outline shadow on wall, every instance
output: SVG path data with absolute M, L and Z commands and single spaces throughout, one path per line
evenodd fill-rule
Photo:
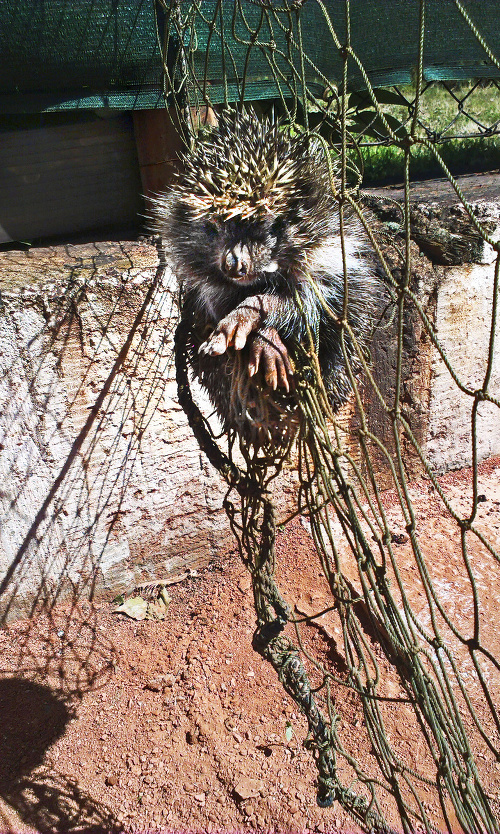
M 44 250 L 3 252 L 0 267 L 0 484 L 0 621 L 32 612 L 41 605 L 52 605 L 70 592 L 72 600 L 92 598 L 97 581 L 112 586 L 133 581 L 134 576 L 125 563 L 130 558 L 127 524 L 134 526 L 141 495 L 157 486 L 140 457 L 140 444 L 169 383 L 174 298 L 154 246 L 133 242 L 101 242 L 51 247 Z M 152 467 L 160 457 L 147 446 Z M 131 476 L 139 457 L 139 476 Z

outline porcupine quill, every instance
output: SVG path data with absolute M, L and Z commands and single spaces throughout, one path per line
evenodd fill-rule
M 156 201 L 156 227 L 164 239 L 181 291 L 182 314 L 190 326 L 189 361 L 196 376 L 208 393 L 225 430 L 234 429 L 257 446 L 284 447 L 296 431 L 297 421 L 293 385 L 293 358 L 298 344 L 308 344 L 308 332 L 315 335 L 320 371 L 334 411 L 346 402 L 351 386 L 340 341 L 344 301 L 344 269 L 341 245 L 338 205 L 332 193 L 328 166 L 321 144 L 309 136 L 294 133 L 273 121 L 259 121 L 253 111 L 224 111 L 216 128 L 198 141 L 183 159 L 183 171 L 178 175 L 170 191 Z M 359 345 L 364 343 L 370 327 L 377 283 L 363 254 L 365 244 L 355 223 L 348 220 L 344 227 L 344 246 L 347 269 L 348 319 Z M 361 365 L 349 331 L 344 329 L 344 344 L 352 374 L 357 375 Z M 295 301 L 298 293 L 302 311 Z

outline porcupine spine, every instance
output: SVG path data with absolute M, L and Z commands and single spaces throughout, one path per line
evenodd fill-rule
M 236 387 L 229 379 L 236 369 L 232 347 L 221 356 L 200 356 L 198 351 L 208 334 L 242 303 L 258 295 L 275 299 L 261 325 L 275 329 L 289 350 L 306 339 L 308 327 L 318 340 L 318 356 L 322 374 L 333 408 L 338 408 L 347 398 L 351 387 L 342 349 L 341 330 L 344 302 L 344 271 L 337 205 L 332 195 L 328 170 L 323 150 L 315 140 L 283 129 L 276 123 L 260 122 L 253 113 L 224 112 L 216 129 L 184 158 L 184 172 L 179 176 L 170 194 L 158 200 L 158 225 L 170 249 L 172 266 L 180 282 L 183 313 L 191 323 L 192 343 L 189 354 L 193 370 L 207 390 L 226 428 L 236 427 L 241 431 L 251 430 L 252 416 L 247 413 L 247 403 L 241 403 L 242 414 L 234 414 L 235 391 L 241 390 L 241 379 Z M 358 340 L 363 344 L 370 326 L 376 285 L 363 254 L 364 242 L 355 223 L 346 221 L 344 237 L 348 292 L 348 320 Z M 250 280 L 237 280 L 220 266 L 227 262 L 227 252 L 238 252 L 245 246 L 253 271 Z M 277 420 L 283 420 L 283 406 L 293 412 L 293 396 L 283 397 L 281 392 L 264 391 L 260 384 L 257 396 L 277 401 Z M 360 368 L 351 335 L 344 329 L 344 342 L 354 375 Z M 243 380 L 250 388 L 255 398 L 257 380 Z M 298 292 L 304 312 L 298 311 L 294 293 Z

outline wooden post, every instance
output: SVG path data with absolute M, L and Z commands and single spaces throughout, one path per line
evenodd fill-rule
M 146 200 L 166 190 L 179 166 L 179 156 L 184 148 L 177 113 L 173 108 L 150 110 L 138 110 L 133 112 L 135 137 L 141 176 L 143 192 Z M 214 111 L 205 106 L 192 114 L 195 121 L 195 130 L 202 124 L 216 124 L 217 120 Z

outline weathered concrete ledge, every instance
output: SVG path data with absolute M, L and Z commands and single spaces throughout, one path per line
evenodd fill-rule
M 176 291 L 170 275 L 166 272 L 148 305 L 139 328 L 83 444 L 42 520 L 36 518 L 111 372 L 156 273 L 159 259 L 154 245 L 127 240 L 4 252 L 0 256 L 1 313 L 0 318 L 0 513 L 0 578 L 9 570 L 21 548 L 26 548 L 2 602 L 16 611 L 26 610 L 39 595 L 57 595 L 65 582 L 79 589 L 96 584 L 110 592 L 125 590 L 137 582 L 207 565 L 228 537 L 227 522 L 220 508 L 224 489 L 203 460 L 177 401 L 173 370 L 173 330 L 176 320 Z
M 95 591 L 111 596 L 141 581 L 152 580 L 208 565 L 232 539 L 222 506 L 224 486 L 200 453 L 177 401 L 173 369 L 173 331 L 177 317 L 175 284 L 165 271 L 125 357 L 113 379 L 108 379 L 159 267 L 156 248 L 150 243 L 131 240 L 87 243 L 0 253 L 0 581 L 12 568 L 12 576 L 0 603 L 0 612 L 23 613 L 42 597 L 55 598 L 70 587 L 77 596 Z M 462 242 L 467 221 L 462 208 L 420 198 L 412 206 L 413 289 L 460 384 L 474 391 L 483 384 L 491 335 L 494 252 L 471 235 L 469 248 L 459 247 L 465 262 L 444 262 L 436 246 L 459 228 Z M 427 333 L 420 315 L 410 304 L 405 310 L 402 402 L 413 433 L 435 472 L 471 464 L 471 397 L 463 393 Z M 389 265 L 395 276 L 401 268 L 402 229 L 400 209 L 380 194 L 369 205 Z M 394 394 L 397 321 L 377 331 L 372 349 L 374 378 L 388 404 Z M 477 415 L 478 459 L 500 453 L 500 412 L 495 404 L 480 402 Z M 367 383 L 362 392 L 371 431 L 394 453 L 392 424 Z M 103 388 L 109 381 L 109 390 L 81 448 L 74 454 L 67 474 L 40 516 L 50 492 Z M 498 238 L 500 203 L 480 201 L 474 205 L 478 217 Z M 402 432 L 400 438 L 408 477 L 418 476 L 423 470 L 414 449 Z M 498 397 L 500 393 L 499 323 L 488 391 Z M 391 486 L 389 467 L 375 445 L 371 453 L 381 486 Z M 352 410 L 344 415 L 353 435 L 360 420 Z M 294 499 L 289 481 L 285 490 Z M 353 442 L 351 453 L 360 456 Z
M 483 387 L 487 373 L 490 344 L 493 340 L 488 394 L 500 399 L 500 321 L 492 322 L 496 253 L 482 238 L 455 193 L 453 202 L 449 182 L 427 184 L 430 199 L 425 200 L 424 183 L 414 191 L 410 209 L 412 266 L 410 287 L 421 309 L 409 300 L 404 308 L 401 405 L 412 432 L 431 469 L 436 473 L 471 465 L 473 454 L 471 423 L 475 392 Z M 402 192 L 379 190 L 364 199 L 375 217 L 374 225 L 384 255 L 395 279 L 401 280 L 405 239 L 402 223 Z M 393 402 L 397 351 L 397 324 L 396 320 L 376 333 L 372 348 L 374 378 L 388 406 Z M 482 401 L 476 410 L 476 453 L 478 461 L 500 453 L 500 410 L 495 403 Z M 365 387 L 364 398 L 371 428 L 391 452 L 395 450 L 392 424 L 371 391 Z M 474 216 L 494 241 L 500 238 L 500 199 L 478 200 L 472 204 Z M 407 473 L 411 478 L 422 473 L 422 467 L 413 445 L 402 430 L 400 439 Z M 493 177 L 487 176 L 486 193 L 491 195 Z M 387 465 L 378 454 L 380 469 L 388 471 Z M 472 178 L 476 188 L 480 177 Z

